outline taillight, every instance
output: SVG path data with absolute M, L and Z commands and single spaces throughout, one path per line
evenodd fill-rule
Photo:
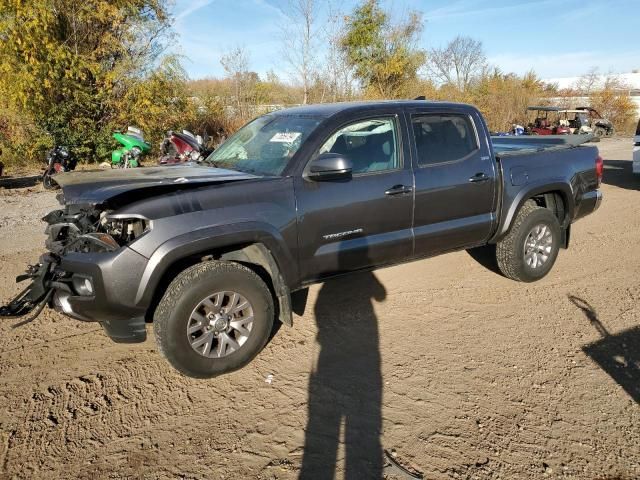
M 596 158 L 595 163 L 596 174 L 597 180 L 597 186 L 599 187 L 602 181 L 603 175 L 604 163 L 603 159 L 599 154 Z

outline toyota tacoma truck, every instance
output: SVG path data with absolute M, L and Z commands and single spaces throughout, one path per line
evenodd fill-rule
M 599 208 L 603 161 L 595 147 L 570 138 L 492 138 L 478 109 L 462 104 L 421 101 L 394 101 L 330 104 L 292 108 L 262 116 L 243 127 L 199 165 L 56 174 L 61 208 L 45 216 L 48 252 L 16 280 L 31 283 L 0 311 L 3 317 L 35 316 L 47 306 L 77 320 L 99 323 L 115 342 L 140 342 L 146 340 L 146 324 L 151 321 L 160 353 L 179 371 L 191 377 L 208 378 L 240 368 L 252 360 L 267 343 L 276 321 L 292 325 L 292 293 L 337 275 L 388 266 L 448 252 L 482 246 L 495 250 L 497 265 L 505 277 L 524 282 L 537 281 L 549 273 L 561 248 L 568 248 L 572 223 Z

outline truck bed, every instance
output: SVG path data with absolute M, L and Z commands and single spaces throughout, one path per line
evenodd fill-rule
M 594 205 L 599 199 L 597 191 L 598 183 L 595 166 L 598 149 L 594 144 L 583 145 L 589 140 L 587 136 L 570 136 L 524 137 L 491 137 L 496 158 L 503 182 L 503 187 L 499 219 L 511 219 L 519 209 L 526 196 L 535 193 L 547 191 L 560 191 L 567 200 L 567 205 L 577 205 L 575 212 L 570 209 L 567 221 L 570 222 L 594 210 Z M 497 230 L 499 235 L 505 233 L 508 221 Z M 565 189 L 563 179 L 572 178 L 569 188 Z
M 548 136 L 492 136 L 491 141 L 496 155 L 502 157 L 512 155 L 519 155 L 524 153 L 539 152 L 547 150 L 554 150 L 572 148 L 593 141 L 595 137 L 592 135 L 550 135 Z

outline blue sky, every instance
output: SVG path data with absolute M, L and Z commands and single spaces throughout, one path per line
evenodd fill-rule
M 423 12 L 425 28 L 420 42 L 423 48 L 443 45 L 458 34 L 470 36 L 482 41 L 489 60 L 503 70 L 522 74 L 532 68 L 543 78 L 551 78 L 580 75 L 597 66 L 602 73 L 621 73 L 640 68 L 640 0 L 449 0 L 382 0 L 381 4 L 397 18 L 412 9 Z M 286 68 L 282 60 L 282 34 L 279 26 L 286 18 L 282 12 L 287 0 L 175 0 L 174 15 L 178 39 L 174 49 L 185 56 L 184 65 L 191 78 L 224 75 L 219 60 L 224 52 L 236 46 L 244 46 L 250 54 L 250 68 L 262 75 L 270 70 L 285 76 Z M 355 0 L 333 1 L 342 11 L 348 13 L 359 2 Z M 323 12 L 331 0 L 319 0 Z

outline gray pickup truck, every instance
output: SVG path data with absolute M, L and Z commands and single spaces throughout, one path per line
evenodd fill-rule
M 333 276 L 410 261 L 450 251 L 489 245 L 504 276 L 529 283 L 548 274 L 561 248 L 568 248 L 572 222 L 598 209 L 603 162 L 594 146 L 569 144 L 570 138 L 492 138 L 479 111 L 470 105 L 421 101 L 392 101 L 303 106 L 261 116 L 238 131 L 200 165 L 60 174 L 54 178 L 62 188 L 59 198 L 63 208 L 45 216 L 48 252 L 17 281 L 30 280 L 30 285 L 0 311 L 4 317 L 36 316 L 46 305 L 80 321 L 100 322 L 109 336 L 116 342 L 138 342 L 146 339 L 146 323 L 152 321 L 159 350 L 183 374 L 201 378 L 211 377 L 245 366 L 265 347 L 276 320 L 292 325 L 291 293 Z

